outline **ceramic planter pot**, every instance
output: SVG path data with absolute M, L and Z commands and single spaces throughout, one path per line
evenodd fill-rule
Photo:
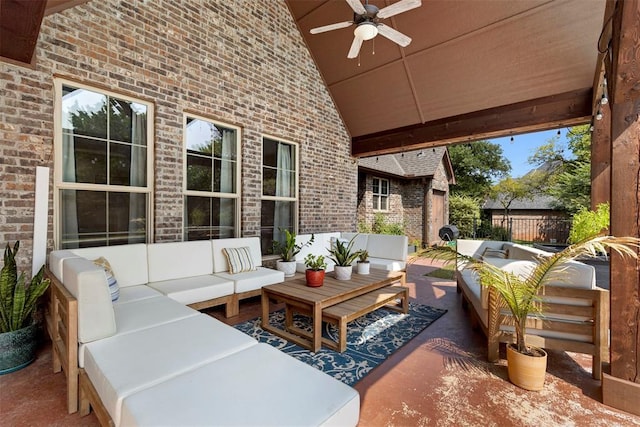
M 36 323 L 18 330 L 4 333 L 0 333 L 0 375 L 16 371 L 25 367 L 31 363 L 35 358 L 36 354 L 38 325 Z
M 367 262 L 358 262 L 356 266 L 356 273 L 364 275 L 369 274 L 370 270 L 370 264 L 367 260 Z
M 307 286 L 314 287 L 319 287 L 323 285 L 325 274 L 325 270 L 315 270 L 307 269 L 305 272 Z
M 295 261 L 286 261 L 278 260 L 276 264 L 276 266 L 277 270 L 281 271 L 284 273 L 285 277 L 292 277 L 295 275 L 297 262 Z
M 338 280 L 350 280 L 351 278 L 353 267 L 351 266 L 339 266 L 337 265 L 334 267 L 335 277 Z
M 534 391 L 538 391 L 543 389 L 545 378 L 547 362 L 547 354 L 543 349 L 535 348 L 540 354 L 540 356 L 535 356 L 519 353 L 513 345 L 507 345 L 508 374 L 510 381 L 514 384 L 524 389 Z

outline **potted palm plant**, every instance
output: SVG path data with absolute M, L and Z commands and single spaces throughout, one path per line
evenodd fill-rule
M 356 271 L 358 274 L 362 274 L 364 275 L 369 274 L 370 270 L 370 264 L 368 258 L 368 251 L 366 250 L 361 250 L 358 254 L 358 260 L 356 266 Z
M 509 380 L 517 385 L 528 390 L 539 390 L 543 388 L 546 369 L 546 354 L 544 350 L 527 345 L 526 340 L 526 323 L 530 314 L 542 314 L 540 292 L 548 284 L 562 278 L 563 270 L 568 262 L 578 258 L 595 256 L 600 253 L 616 252 L 625 257 L 637 258 L 640 245 L 640 239 L 629 237 L 597 236 L 585 239 L 547 257 L 541 257 L 527 273 L 518 275 L 484 261 L 457 253 L 453 248 L 446 246 L 429 248 L 420 252 L 419 256 L 451 262 L 461 259 L 468 262 L 467 266 L 478 274 L 480 284 L 497 292 L 500 297 L 495 302 L 510 311 L 515 329 L 515 344 L 507 345 L 507 357 Z
M 304 261 L 307 268 L 305 272 L 306 282 L 307 286 L 314 287 L 318 287 L 323 285 L 325 274 L 326 264 L 324 256 L 318 255 L 309 254 L 305 257 Z
M 352 265 L 358 256 L 360 251 L 352 251 L 354 243 L 355 235 L 348 243 L 340 239 L 336 239 L 332 248 L 328 250 L 331 256 L 328 257 L 335 263 L 334 271 L 336 279 L 341 280 L 350 280 L 353 268 Z
M 43 295 L 49 285 L 49 279 L 43 279 L 44 265 L 32 279 L 30 283 L 26 285 L 23 271 L 18 275 L 15 257 L 19 248 L 19 241 L 17 241 L 12 249 L 8 243 L 4 253 L 4 265 L 0 272 L 0 374 L 12 372 L 25 367 L 35 359 L 38 325 L 34 320 L 33 315 L 38 298 Z
M 306 243 L 296 243 L 296 234 L 284 228 L 285 237 L 284 241 L 274 241 L 273 244 L 274 252 L 280 255 L 281 259 L 276 262 L 276 267 L 278 271 L 283 271 L 286 277 L 291 277 L 295 275 L 296 269 L 296 262 L 295 257 L 304 247 L 313 243 L 314 239 L 313 233 L 311 237 Z

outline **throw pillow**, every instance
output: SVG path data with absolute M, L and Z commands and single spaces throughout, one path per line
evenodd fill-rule
M 249 247 L 238 247 L 236 248 L 223 248 L 223 253 L 226 258 L 230 273 L 233 274 L 243 272 L 256 270 Z
M 94 264 L 100 267 L 104 270 L 112 301 L 116 301 L 119 297 L 119 286 L 117 280 L 116 280 L 110 265 L 108 261 L 103 256 L 93 261 Z
M 497 258 L 506 259 L 508 256 L 508 250 L 503 250 L 490 248 L 486 248 L 483 253 L 483 258 Z

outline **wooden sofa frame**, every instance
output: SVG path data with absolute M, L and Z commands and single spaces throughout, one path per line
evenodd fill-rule
M 567 287 L 548 286 L 541 289 L 539 295 L 550 297 L 577 298 L 591 302 L 584 306 L 544 302 L 542 308 L 543 315 L 530 318 L 527 324 L 527 344 L 543 348 L 568 351 L 591 355 L 593 359 L 592 374 L 594 379 L 600 380 L 602 376 L 602 363 L 609 362 L 609 355 L 608 332 L 610 315 L 609 306 L 609 291 L 601 288 L 589 289 L 579 289 Z M 507 331 L 500 330 L 501 325 L 512 325 L 511 316 L 500 311 L 498 302 L 499 294 L 492 288 L 488 288 L 488 325 L 484 324 L 479 315 L 473 308 L 468 292 L 468 287 L 459 285 L 465 279 L 457 272 L 458 291 L 462 293 L 463 299 L 463 308 L 471 307 L 472 327 L 480 326 L 488 340 L 488 360 L 495 363 L 499 358 L 499 343 L 515 343 L 515 334 Z M 538 335 L 535 331 L 549 331 L 592 336 L 590 342 L 584 342 L 561 338 L 546 337 Z M 573 322 L 557 320 L 548 320 L 544 318 L 544 313 L 579 316 L 589 319 L 584 322 Z

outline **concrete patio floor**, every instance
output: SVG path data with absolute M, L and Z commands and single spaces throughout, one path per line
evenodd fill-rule
M 486 361 L 486 342 L 481 332 L 470 329 L 468 314 L 463 311 L 453 281 L 429 278 L 423 274 L 438 268 L 428 261 L 420 260 L 409 266 L 407 281 L 412 301 L 448 309 L 447 313 L 370 373 L 355 386 L 361 397 L 360 426 L 640 426 L 640 417 L 616 410 L 601 403 L 600 383 L 591 377 L 591 357 L 550 350 L 545 388 L 540 392 L 529 392 L 513 386 L 507 379 L 506 362 L 490 363 Z M 42 348 L 36 361 L 23 370 L 0 377 L 0 426 L 93 426 L 98 424 L 93 414 L 86 417 L 65 414 L 65 384 L 63 374 L 53 374 L 51 368 L 51 352 L 48 344 Z M 240 315 L 227 322 L 238 323 L 260 315 L 260 300 L 256 298 L 242 303 Z M 214 309 L 208 313 L 224 321 L 222 310 Z

